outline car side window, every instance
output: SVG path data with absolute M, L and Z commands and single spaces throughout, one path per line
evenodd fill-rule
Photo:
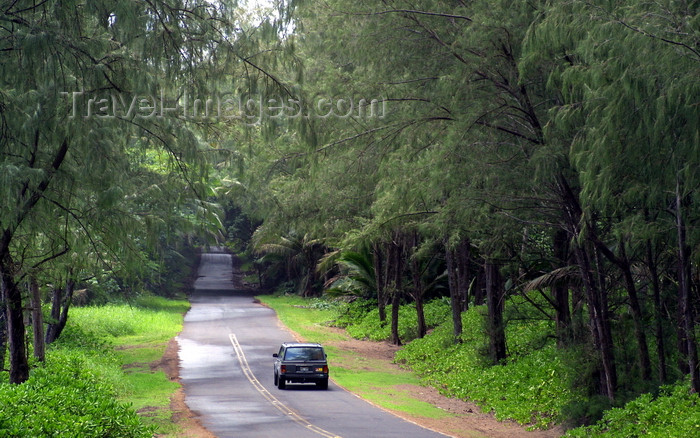
M 278 353 L 278 357 L 281 358 L 285 357 L 284 356 L 284 347 L 280 347 L 280 349 Z

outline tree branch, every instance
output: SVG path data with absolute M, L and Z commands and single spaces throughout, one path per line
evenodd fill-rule
M 354 13 L 350 15 L 372 16 L 373 15 L 383 15 L 395 13 L 414 14 L 419 15 L 434 16 L 446 18 L 458 19 L 470 22 L 474 21 L 469 17 L 462 15 L 444 13 L 436 12 L 425 11 L 406 9 L 390 9 L 392 10 L 387 10 L 375 12 L 361 13 Z

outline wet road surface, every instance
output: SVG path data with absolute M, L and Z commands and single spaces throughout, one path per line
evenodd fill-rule
M 312 385 L 288 385 L 286 390 L 280 390 L 273 385 L 272 356 L 282 342 L 295 340 L 279 323 L 274 311 L 254 302 L 252 292 L 234 288 L 230 254 L 220 253 L 203 254 L 194 291 L 191 297 L 191 310 L 187 313 L 182 333 L 178 336 L 181 379 L 189 408 L 198 414 L 204 426 L 220 438 L 269 438 L 284 437 L 297 438 L 340 437 L 344 438 L 393 437 L 410 438 L 415 437 L 436 438 L 445 436 L 401 419 L 369 404 L 330 382 L 328 390 L 318 390 Z

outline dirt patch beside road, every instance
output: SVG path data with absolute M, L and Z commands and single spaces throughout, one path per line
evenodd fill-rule
M 180 387 L 171 399 L 170 408 L 173 411 L 172 422 L 180 426 L 183 432 L 179 437 L 188 438 L 215 438 L 217 437 L 202 426 L 197 414 L 191 411 L 185 402 L 184 388 Z M 158 369 L 164 371 L 171 381 L 179 381 L 179 360 L 178 351 L 179 347 L 176 339 L 171 339 L 162 358 L 158 361 L 151 364 L 151 369 L 154 370 Z

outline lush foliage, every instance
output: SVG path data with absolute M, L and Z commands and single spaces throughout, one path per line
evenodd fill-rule
M 552 325 L 547 322 L 523 321 L 509 325 L 508 335 L 511 358 L 507 363 L 496 367 L 490 366 L 483 354 L 487 341 L 484 331 L 484 307 L 475 307 L 462 314 L 464 332 L 461 344 L 453 344 L 451 323 L 447 322 L 438 326 L 424 338 L 414 340 L 401 348 L 396 354 L 395 361 L 417 373 L 423 382 L 441 389 L 446 395 L 474 400 L 486 411 L 493 411 L 498 419 L 512 419 L 534 428 L 547 427 L 564 420 L 574 407 L 585 405 L 586 393 L 571 389 L 571 381 L 581 374 L 586 365 L 576 359 L 577 353 L 558 350 L 551 341 Z M 566 436 L 577 437 L 599 436 L 606 437 L 663 436 L 686 437 L 700 425 L 700 405 L 697 394 L 690 394 L 687 381 L 660 388 L 659 394 L 645 394 L 629 402 L 625 406 L 609 410 L 596 425 L 569 430 Z M 349 327 L 364 324 L 367 303 L 355 301 L 349 305 L 335 300 L 303 299 L 291 296 L 282 297 L 260 296 L 260 300 L 273 307 L 288 326 L 308 339 L 330 342 L 338 338 L 324 334 L 323 327 L 331 322 Z M 350 376 L 339 370 L 339 380 L 362 392 L 361 385 L 354 387 Z M 330 358 L 337 363 L 344 361 L 335 349 L 331 349 Z M 392 379 L 388 374 L 373 385 L 378 388 Z M 432 306 L 444 312 L 445 303 L 431 302 Z M 360 380 L 371 378 L 363 375 Z
M 491 377 L 495 392 L 505 368 L 525 384 L 510 395 L 511 413 L 493 395 L 491 408 L 526 423 L 538 411 L 542 424 L 565 419 L 586 424 L 601 418 L 602 411 L 690 375 L 691 391 L 700 392 L 700 369 L 696 341 L 700 303 L 697 296 L 700 260 L 698 152 L 699 124 L 699 9 L 696 1 L 494 1 L 392 0 L 381 2 L 333 0 L 324 3 L 294 2 L 294 31 L 284 35 L 283 46 L 294 52 L 295 68 L 281 67 L 279 77 L 302 104 L 311 105 L 322 99 L 334 109 L 346 109 L 352 99 L 376 99 L 384 105 L 381 117 L 331 115 L 270 121 L 245 156 L 242 166 L 230 172 L 248 188 L 236 202 L 243 213 L 261 222 L 255 232 L 255 247 L 270 249 L 260 263 L 263 278 L 268 267 L 293 290 L 376 299 L 374 307 L 359 303 L 348 311 L 356 324 L 337 319 L 358 337 L 401 342 L 426 332 L 420 317 L 424 300 L 449 296 L 452 325 L 439 330 L 446 344 L 466 345 L 474 325 L 461 316 L 485 304 L 478 346 L 466 361 Z M 516 405 L 540 387 L 527 377 L 553 374 L 558 377 L 546 391 L 548 404 L 517 410 Z M 406 325 L 412 311 L 399 308 L 398 303 L 416 303 L 417 330 Z M 310 244 L 284 254 L 272 250 L 293 240 Z M 540 373 L 517 370 L 528 361 L 542 365 Z M 466 386 L 470 378 L 467 371 L 448 376 Z M 483 400 L 491 395 L 472 389 L 469 396 Z
M 647 393 L 628 403 L 623 407 L 610 409 L 598 423 L 592 426 L 578 428 L 568 432 L 566 437 L 600 437 L 621 438 L 651 436 L 682 438 L 700 434 L 700 400 L 698 394 L 691 394 L 688 382 L 678 382 L 677 384 L 661 387 L 659 393 L 655 395 Z
M 2 286 L 0 321 L 0 363 L 8 348 L 10 382 L 21 383 L 30 376 L 22 320 L 25 284 L 32 283 L 54 294 L 52 325 L 64 324 L 72 291 L 92 285 L 101 301 L 109 301 L 108 295 L 130 295 L 144 287 L 168 295 L 181 281 L 195 245 L 221 237 L 221 209 L 213 197 L 224 184 L 210 174 L 212 161 L 231 156 L 233 141 L 219 142 L 226 122 L 208 123 L 196 108 L 198 99 L 216 98 L 223 83 L 230 85 L 234 77 L 238 91 L 246 94 L 265 73 L 241 55 L 249 50 L 258 53 L 257 34 L 248 23 L 243 23 L 235 2 L 221 2 L 168 0 L 153 2 L 111 1 L 21 1 L 5 2 L 0 9 L 0 52 L 0 196 L 0 278 Z M 252 69 L 240 75 L 236 71 L 244 64 Z
M 374 341 L 382 341 L 390 339 L 390 326 L 380 321 L 376 307 L 376 301 L 370 301 L 358 299 L 338 309 L 339 317 L 332 324 L 346 328 L 349 334 L 356 339 L 368 339 Z M 417 337 L 416 313 L 415 304 L 402 305 L 399 312 L 399 334 L 402 342 L 409 342 Z M 448 302 L 443 299 L 437 299 L 426 304 L 425 309 L 426 324 L 430 328 L 438 326 L 447 319 L 450 311 Z
M 0 435 L 9 437 L 48 436 L 123 437 L 128 438 L 153 436 L 153 429 L 145 426 L 134 410 L 126 403 L 117 401 L 118 389 L 124 390 L 124 383 L 119 364 L 111 353 L 92 338 L 89 334 L 73 331 L 67 344 L 81 343 L 81 348 L 64 346 L 51 351 L 45 363 L 33 370 L 29 380 L 23 385 L 11 385 L 3 382 L 0 387 Z
M 396 360 L 416 371 L 425 382 L 440 388 L 448 395 L 474 400 L 486 411 L 493 411 L 498 419 L 512 419 L 522 424 L 531 424 L 537 427 L 546 427 L 563 419 L 562 413 L 567 404 L 580 401 L 581 394 L 571 390 L 570 381 L 573 370 L 567 366 L 562 354 L 550 341 L 536 349 L 530 348 L 542 338 L 542 332 L 552 332 L 548 324 L 510 324 L 507 333 L 512 341 L 511 349 L 512 359 L 503 365 L 491 366 L 484 360 L 483 354 L 487 341 L 484 331 L 484 308 L 476 307 L 462 314 L 464 331 L 461 344 L 454 344 L 451 337 L 452 327 L 450 322 L 444 323 L 424 338 L 413 341 L 396 354 Z
M 174 431 L 169 408 L 169 397 L 179 386 L 161 372 L 152 372 L 149 363 L 159 360 L 163 353 L 167 342 L 181 330 L 183 313 L 188 309 L 188 302 L 150 296 L 142 297 L 130 304 L 113 304 L 97 307 L 74 308 L 69 323 L 57 342 L 52 344 L 44 364 L 38 364 L 24 385 L 11 385 L 4 381 L 0 386 L 0 435 L 11 437 L 40 436 L 131 437 L 151 437 L 156 430 L 160 433 Z M 150 415 L 145 419 L 136 414 L 136 410 L 149 406 Z
M 182 324 L 182 316 L 188 308 L 186 302 L 161 298 L 152 296 L 146 296 L 136 299 L 133 303 L 111 304 L 96 306 L 77 307 L 72 310 L 70 323 L 81 328 L 82 332 L 87 332 L 98 338 L 116 345 L 128 344 L 136 342 L 147 343 L 166 342 L 178 332 Z

